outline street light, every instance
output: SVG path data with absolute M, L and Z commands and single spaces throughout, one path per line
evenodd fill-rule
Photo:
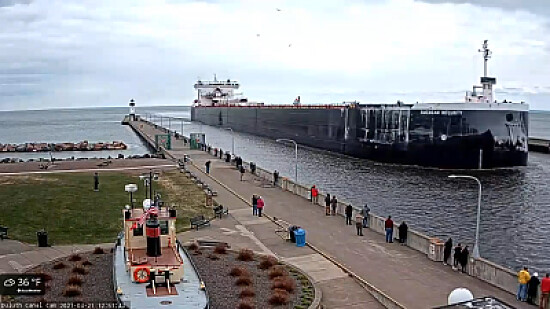
M 224 129 L 229 130 L 231 131 L 232 141 L 232 154 L 235 155 L 234 146 L 234 132 L 232 128 L 226 128 Z
M 291 139 L 276 139 L 276 142 L 290 142 L 294 143 L 295 147 L 295 182 L 298 183 L 298 145 L 296 141 Z
M 479 179 L 473 176 L 465 175 L 450 175 L 447 177 L 452 178 L 463 178 L 475 180 L 478 184 L 479 188 L 478 197 L 477 218 L 476 227 L 475 238 L 475 242 L 472 256 L 477 259 L 481 258 L 480 257 L 479 250 L 479 235 L 480 221 L 481 201 L 482 191 L 482 187 L 481 183 Z
M 136 184 L 129 184 L 125 185 L 125 191 L 130 193 L 130 203 L 133 210 L 133 204 L 134 206 L 133 199 L 133 193 L 137 191 L 138 188 Z

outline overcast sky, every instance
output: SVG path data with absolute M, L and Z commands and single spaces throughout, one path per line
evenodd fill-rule
M 250 99 L 274 103 L 290 103 L 299 94 L 304 102 L 336 102 L 358 100 L 365 102 L 406 100 L 435 101 L 463 100 L 463 92 L 477 82 L 483 70 L 482 57 L 477 51 L 485 38 L 494 53 L 489 63 L 489 74 L 497 77 L 499 97 L 534 98 L 530 108 L 550 110 L 550 102 L 536 99 L 535 93 L 547 98 L 550 91 L 550 5 L 547 0 L 426 0 L 422 1 L 404 0 L 242 1 L 224 0 L 196 1 L 170 0 L 161 1 L 145 0 L 0 0 L 0 110 L 64 107 L 125 106 L 131 97 L 136 99 L 138 105 L 190 105 L 195 96 L 193 85 L 197 78 L 210 79 L 215 72 L 220 79 L 238 79 L 244 92 Z

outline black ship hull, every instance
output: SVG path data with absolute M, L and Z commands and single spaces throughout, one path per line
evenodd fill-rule
M 461 109 L 421 108 L 409 105 L 352 105 L 350 106 L 322 106 L 316 107 L 296 106 L 193 106 L 191 116 L 192 120 L 213 126 L 230 127 L 234 130 L 270 138 L 281 138 L 292 139 L 300 144 L 353 156 L 382 162 L 452 169 L 468 169 L 525 166 L 528 160 L 527 140 L 528 132 L 528 112 L 517 108 L 502 106 L 496 109 Z

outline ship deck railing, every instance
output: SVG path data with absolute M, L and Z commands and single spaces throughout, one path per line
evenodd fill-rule
M 259 107 L 269 109 L 339 109 L 345 107 L 353 106 L 354 105 L 342 104 L 324 104 L 320 105 L 302 104 L 297 105 L 291 104 L 266 105 L 260 104 L 218 104 L 216 105 L 195 105 L 195 107 L 202 107 L 206 108 L 221 107 L 240 108 Z

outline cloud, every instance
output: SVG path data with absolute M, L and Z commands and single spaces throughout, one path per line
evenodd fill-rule
M 511 86 L 520 89 L 546 89 L 550 84 L 550 67 L 541 64 L 550 63 L 550 31 L 545 25 L 545 17 L 524 12 L 481 7 L 468 4 L 432 4 L 410 0 L 376 1 L 350 0 L 344 5 L 339 1 L 254 1 L 250 0 L 212 1 L 85 0 L 81 1 L 33 0 L 24 5 L 11 1 L 0 0 L 0 101 L 0 110 L 58 107 L 125 106 L 130 97 L 142 105 L 189 105 L 195 96 L 192 86 L 198 77 L 205 79 L 213 77 L 239 79 L 248 97 L 272 103 L 289 103 L 300 93 L 304 102 L 337 102 L 354 100 L 395 102 L 395 93 L 415 93 L 414 99 L 433 99 L 425 93 L 459 93 L 469 89 L 482 72 L 482 59 L 477 50 L 485 38 L 495 53 L 488 71 L 498 77 L 498 87 Z
M 0 0 L 0 8 L 3 7 L 13 6 L 17 4 L 25 4 L 29 5 L 32 0 Z
M 470 4 L 483 7 L 492 8 L 498 8 L 509 11 L 526 11 L 535 14 L 550 17 L 550 5 L 548 0 L 418 0 L 420 1 L 433 4 L 447 3 L 454 4 Z

